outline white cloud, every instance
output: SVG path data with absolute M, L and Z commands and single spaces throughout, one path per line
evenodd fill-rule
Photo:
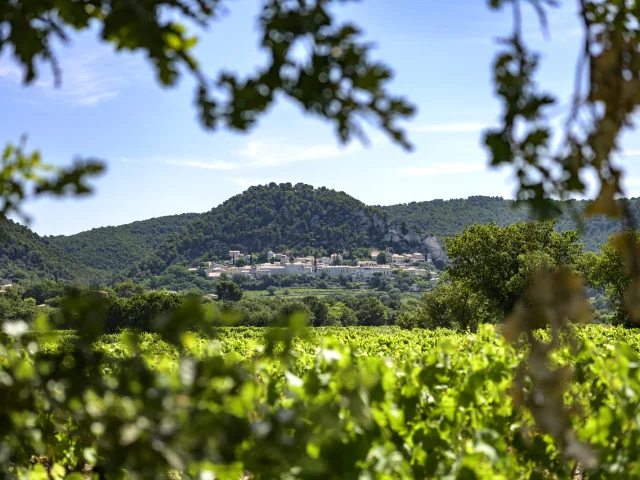
M 622 152 L 622 156 L 624 157 L 633 156 L 639 156 L 640 154 L 640 150 L 627 150 Z
M 419 167 L 414 166 L 401 168 L 395 171 L 398 176 L 407 177 L 419 177 L 440 175 L 445 174 L 470 173 L 482 171 L 486 168 L 484 164 L 477 162 L 471 163 L 442 163 L 431 166 Z
M 22 79 L 22 73 L 16 65 L 8 63 L 3 63 L 0 67 L 0 78 L 10 81 L 14 83 L 19 83 Z
M 124 157 L 119 160 L 124 163 L 146 163 L 172 165 L 173 166 L 225 171 L 234 170 L 240 168 L 242 165 L 235 163 L 207 158 L 205 157 L 175 157 L 152 156 L 148 157 L 138 157 L 136 158 Z
M 28 87 L 30 96 L 35 92 L 40 96 L 40 100 L 56 101 L 78 106 L 88 107 L 97 105 L 115 97 L 126 87 L 141 80 L 141 64 L 131 56 L 116 55 L 103 47 L 60 56 L 59 61 L 62 73 L 60 86 L 56 88 L 52 73 L 46 64 L 39 69 L 39 79 Z M 20 67 L 5 57 L 0 64 L 0 77 L 13 83 L 22 85 L 23 73 Z
M 165 163 L 169 165 L 178 166 L 198 168 L 214 170 L 232 170 L 236 169 L 241 166 L 230 162 L 222 161 L 213 160 L 215 161 L 192 159 L 194 160 L 180 159 L 171 159 L 169 160 L 165 160 L 164 164 Z
M 220 160 L 196 156 L 153 156 L 132 158 L 124 157 L 119 160 L 124 163 L 146 163 L 163 164 L 182 167 L 197 168 L 212 170 L 229 171 L 244 168 L 269 168 L 280 167 L 303 161 L 319 161 L 349 155 L 363 151 L 365 147 L 359 143 L 355 142 L 345 147 L 340 146 L 337 142 L 324 144 L 313 144 L 309 145 L 295 144 L 283 139 L 278 141 L 274 140 L 252 140 L 247 142 L 242 149 L 231 153 L 236 160 Z M 236 184 L 243 187 L 266 182 L 245 178 L 229 179 Z M 383 136 L 375 134 L 370 137 L 371 145 L 377 145 L 384 141 Z M 273 181 L 273 179 L 268 179 L 266 183 Z
M 630 177 L 628 178 L 623 178 L 623 182 L 622 183 L 627 186 L 640 186 L 640 177 Z
M 421 133 L 460 133 L 479 132 L 491 126 L 484 123 L 473 123 L 459 122 L 457 123 L 448 123 L 426 124 L 414 126 L 410 127 L 410 131 Z
M 342 147 L 334 143 L 328 144 L 320 144 L 304 146 L 302 145 L 293 145 L 281 142 L 249 141 L 244 148 L 235 153 L 250 160 L 250 166 L 261 167 L 269 167 L 282 166 L 301 161 L 307 161 L 328 159 L 359 152 L 363 150 L 363 146 L 359 143 L 355 142 L 345 147 Z

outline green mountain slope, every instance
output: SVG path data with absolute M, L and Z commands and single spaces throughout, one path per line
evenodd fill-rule
M 0 216 L 0 279 L 12 280 L 45 279 L 54 279 L 74 281 L 84 283 L 101 276 L 99 271 L 95 271 L 80 264 L 70 257 L 58 251 L 46 243 L 48 242 L 26 227 Z
M 92 268 L 99 269 L 110 275 L 123 269 L 129 268 L 134 264 L 149 255 L 170 236 L 179 231 L 187 224 L 197 218 L 201 214 L 187 213 L 178 215 L 167 216 L 138 221 L 124 225 L 98 228 L 68 236 L 57 236 L 45 237 L 45 241 L 49 243 L 55 250 L 71 257 L 81 264 Z
M 409 231 L 402 231 L 388 220 L 388 215 L 359 201 L 343 192 L 301 184 L 271 184 L 264 186 L 252 187 L 243 193 L 233 197 L 189 224 L 130 273 L 135 275 L 147 272 L 158 274 L 171 265 L 183 261 L 192 262 L 214 257 L 225 258 L 230 248 L 257 253 L 272 250 L 292 249 L 299 251 L 322 248 L 329 253 L 363 247 L 381 247 L 389 245 L 400 248 L 440 249 L 436 242 L 427 236 L 421 236 Z
M 440 239 L 462 231 L 465 227 L 476 223 L 485 224 L 494 222 L 502 226 L 531 219 L 530 211 L 526 205 L 512 200 L 506 200 L 500 197 L 473 196 L 466 199 L 436 200 L 376 207 L 389 215 L 391 219 L 400 222 L 405 222 L 408 227 L 436 235 Z M 582 239 L 587 250 L 597 250 L 599 245 L 607 241 L 610 235 L 620 230 L 621 226 L 620 222 L 606 217 L 598 216 L 585 220 L 582 231 Z M 573 211 L 581 213 L 587 205 L 587 201 L 562 202 L 564 213 L 558 220 L 557 230 L 579 229 L 579 225 L 574 220 Z M 640 221 L 640 198 L 630 198 L 629 204 L 637 222 Z
M 0 278 L 18 279 L 35 278 L 56 278 L 86 283 L 94 281 L 105 282 L 132 277 L 140 279 L 159 274 L 172 265 L 225 257 L 230 249 L 256 253 L 291 249 L 300 253 L 314 249 L 323 249 L 327 253 L 364 247 L 382 248 L 389 245 L 400 251 L 412 250 L 430 254 L 442 264 L 447 258 L 441 248 L 443 238 L 454 234 L 475 223 L 505 225 L 531 218 L 527 206 L 497 197 L 474 196 L 467 199 L 438 200 L 380 207 L 368 206 L 343 192 L 301 184 L 273 184 L 253 187 L 204 214 L 183 214 L 156 218 L 120 226 L 99 228 L 69 236 L 41 237 L 23 226 L 6 219 L 0 221 Z M 588 250 L 595 250 L 612 234 L 620 229 L 620 223 L 602 216 L 586 220 L 582 236 Z M 587 203 L 583 201 L 565 202 L 565 214 L 559 219 L 557 230 L 578 228 L 569 210 L 581 212 Z M 629 199 L 630 208 L 640 224 L 640 198 Z

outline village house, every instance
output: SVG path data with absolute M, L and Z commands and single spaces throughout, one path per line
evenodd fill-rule
M 411 260 L 411 258 L 407 256 L 393 253 L 389 258 L 388 256 L 389 263 L 393 264 L 393 265 L 405 263 L 409 263 Z
M 367 261 L 359 261 L 357 262 L 358 266 L 364 267 L 365 266 L 375 266 L 377 265 L 377 261 L 369 260 Z
M 285 264 L 283 263 L 288 263 L 289 259 L 289 256 L 285 253 L 276 253 L 273 258 L 275 262 L 279 262 Z
M 411 255 L 413 262 L 421 263 L 425 262 L 425 257 L 423 254 L 416 252 Z
M 391 267 L 387 265 L 377 265 L 371 266 L 353 267 L 359 269 L 358 277 L 364 279 L 368 279 L 372 278 L 376 274 L 380 274 L 383 276 L 387 276 L 391 275 Z
M 331 255 L 331 262 L 343 262 L 343 255 L 341 254 L 335 253 Z
M 426 275 L 427 271 L 423 269 L 415 267 L 408 267 L 401 270 L 403 271 L 410 274 L 415 276 L 419 276 Z
M 253 276 L 254 274 L 254 269 L 250 266 L 246 266 L 241 268 L 240 268 L 238 272 L 239 274 L 247 276 Z
M 295 257 L 294 262 L 294 263 L 313 264 L 315 260 L 316 259 L 312 256 L 309 256 L 305 257 Z
M 355 270 L 359 267 L 344 266 L 340 266 L 324 265 L 321 267 L 319 267 L 317 273 L 320 275 L 324 273 L 330 278 L 337 278 L 341 276 L 346 277 L 350 277 L 355 274 Z
M 378 273 L 384 276 L 391 275 L 391 268 L 387 265 L 376 265 L 372 266 L 324 266 L 318 269 L 318 274 L 326 273 L 329 278 L 337 278 L 341 276 L 354 280 L 357 279 L 370 279 L 377 273 Z

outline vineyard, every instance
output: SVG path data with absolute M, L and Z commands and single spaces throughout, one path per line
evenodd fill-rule
M 10 324 L 0 347 L 0 478 L 141 478 L 382 479 L 414 478 L 571 479 L 578 472 L 585 478 L 619 479 L 640 477 L 640 366 L 638 354 L 640 334 L 620 328 L 592 326 L 578 328 L 578 350 L 563 349 L 553 361 L 574 367 L 576 381 L 564 400 L 576 410 L 573 421 L 578 437 L 591 445 L 596 462 L 585 472 L 567 459 L 548 436 L 538 432 L 528 411 L 515 407 L 509 387 L 522 356 L 489 325 L 474 334 L 459 334 L 444 330 L 402 330 L 390 327 L 300 328 L 265 329 L 255 328 L 212 328 L 202 333 L 183 333 L 169 321 L 155 334 L 101 334 L 99 329 L 80 335 L 72 331 L 50 331 L 42 318 L 30 332 Z

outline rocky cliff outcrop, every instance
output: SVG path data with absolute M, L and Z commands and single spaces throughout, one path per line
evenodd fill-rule
M 384 240 L 392 246 L 396 246 L 403 251 L 415 250 L 421 253 L 429 253 L 435 266 L 441 269 L 445 267 L 448 261 L 446 254 L 438 242 L 435 236 L 428 234 L 422 234 L 412 231 L 408 231 L 404 234 L 398 231 L 395 227 L 391 227 L 384 236 Z

